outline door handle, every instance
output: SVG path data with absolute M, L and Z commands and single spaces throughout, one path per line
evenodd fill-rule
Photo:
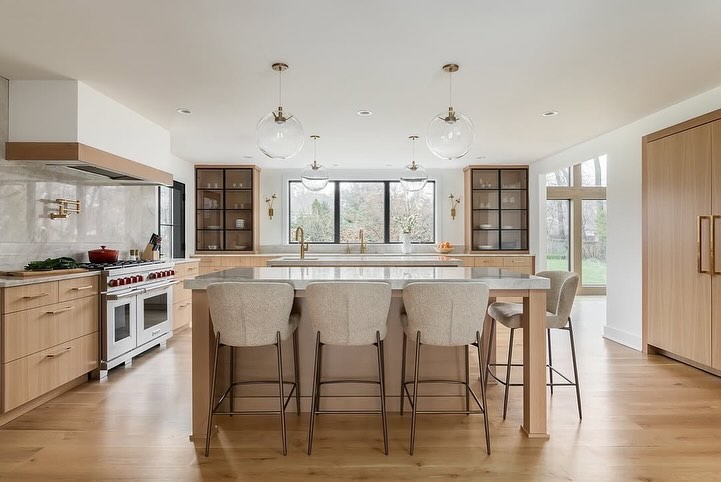
M 716 258 L 715 233 L 716 219 L 721 219 L 721 215 L 711 215 L 710 218 L 711 225 L 710 228 L 710 256 L 711 270 L 712 274 L 721 274 L 721 272 L 716 270 Z
M 704 270 L 702 266 L 702 219 L 708 219 L 711 226 L 713 225 L 713 216 L 707 215 L 698 215 L 697 218 L 697 269 L 698 273 L 705 274 L 712 274 L 712 269 Z M 711 227 L 711 231 L 713 228 Z

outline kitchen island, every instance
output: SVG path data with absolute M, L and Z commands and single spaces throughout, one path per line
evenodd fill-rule
M 307 255 L 302 258 L 298 256 L 285 256 L 268 260 L 266 266 L 277 267 L 294 267 L 298 266 L 317 267 L 354 267 L 377 266 L 416 267 L 426 267 L 463 266 L 463 260 L 444 255 L 423 254 L 413 255 L 385 254 L 320 254 L 318 255 Z
M 402 308 L 402 289 L 408 283 L 418 281 L 484 282 L 490 287 L 490 297 L 509 296 L 523 298 L 524 308 L 524 400 L 522 429 L 531 438 L 548 438 L 546 401 L 545 346 L 545 298 L 549 283 L 547 279 L 495 268 L 421 267 L 269 267 L 265 268 L 240 268 L 211 273 L 184 282 L 184 287 L 192 290 L 193 312 L 192 356 L 192 427 L 194 439 L 202 439 L 206 436 L 207 415 L 212 369 L 212 348 L 214 338 L 210 324 L 206 287 L 212 283 L 240 281 L 247 282 L 288 282 L 296 289 L 296 309 L 302 313 L 305 287 L 312 281 L 384 281 L 391 285 L 393 296 L 388 318 L 388 334 L 385 341 L 387 405 L 391 411 L 399 408 L 402 331 L 399 319 Z M 376 370 L 374 357 L 367 347 L 349 347 L 336 351 L 330 345 L 327 357 L 324 352 L 324 377 L 367 378 Z M 423 355 L 422 376 L 463 377 L 465 350 L 430 347 Z M 275 351 L 255 348 L 237 351 L 235 372 L 251 378 L 268 377 L 268 369 L 273 370 Z M 314 336 L 310 327 L 301 320 L 299 330 L 302 409 L 308 411 L 312 376 Z M 378 401 L 375 389 L 343 385 L 323 395 L 354 394 L 352 398 L 325 397 L 322 403 L 333 408 L 373 408 Z M 420 403 L 429 408 L 460 408 L 464 398 L 461 391 L 450 392 L 444 387 L 431 387 L 422 394 Z M 251 400 L 237 398 L 236 407 L 242 406 L 249 409 L 275 407 L 277 395 L 267 392 L 245 392 L 254 395 Z M 292 367 L 290 349 L 284 351 L 284 366 Z M 226 367 L 227 361 L 219 360 L 219 367 Z M 219 373 L 220 381 L 228 378 Z

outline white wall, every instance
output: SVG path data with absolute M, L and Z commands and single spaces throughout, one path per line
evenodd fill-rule
M 278 245 L 287 243 L 288 209 L 287 188 L 289 180 L 299 180 L 303 171 L 299 169 L 262 169 L 260 197 L 261 206 L 260 233 L 260 246 Z M 451 192 L 456 196 L 463 196 L 463 173 L 461 169 L 428 169 L 427 173 L 430 180 L 436 181 L 437 241 L 449 241 L 455 245 L 462 245 L 464 241 L 463 231 L 464 227 L 463 212 L 463 205 L 458 205 L 458 214 L 454 221 L 450 217 L 450 204 L 448 196 Z M 380 180 L 398 179 L 402 171 L 393 169 L 369 170 L 329 169 L 330 179 L 353 180 Z M 268 219 L 265 198 L 275 193 L 279 196 L 274 203 L 275 214 L 272 221 Z
M 77 142 L 78 132 L 78 82 L 71 80 L 14 80 L 9 82 L 9 141 L 20 142 L 42 141 L 51 142 Z
M 607 220 L 608 234 L 607 257 L 608 261 L 607 294 L 607 318 L 604 330 L 604 337 L 636 349 L 641 349 L 642 321 L 642 201 L 641 197 L 642 165 L 641 138 L 645 135 L 708 112 L 721 108 L 721 86 L 645 117 L 637 121 L 599 137 L 533 163 L 530 170 L 531 182 L 530 190 L 531 210 L 537 214 L 531 217 L 531 251 L 538 254 L 539 270 L 545 266 L 545 257 L 539 254 L 545 253 L 545 174 L 592 158 L 604 153 L 608 155 Z

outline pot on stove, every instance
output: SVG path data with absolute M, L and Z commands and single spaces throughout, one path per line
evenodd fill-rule
M 92 263 L 110 263 L 117 262 L 119 253 L 119 251 L 111 249 L 106 249 L 106 246 L 101 246 L 101 249 L 90 250 L 88 251 L 89 261 Z

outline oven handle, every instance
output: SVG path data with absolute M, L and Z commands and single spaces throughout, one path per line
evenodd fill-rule
M 173 281 L 161 284 L 162 285 L 155 285 L 144 288 L 142 291 L 143 294 L 148 293 L 149 293 L 167 288 L 177 284 L 181 281 L 178 280 L 177 281 Z
M 123 299 L 123 298 L 136 296 L 143 293 L 145 291 L 142 289 L 138 289 L 130 291 L 119 294 L 108 294 L 107 296 L 107 300 L 112 301 Z
M 144 288 L 140 288 L 136 289 L 126 292 L 118 294 L 107 294 L 107 300 L 111 301 L 118 300 L 124 298 L 138 295 L 152 292 L 157 290 L 164 289 L 179 283 L 180 281 L 178 280 L 165 283 Z

